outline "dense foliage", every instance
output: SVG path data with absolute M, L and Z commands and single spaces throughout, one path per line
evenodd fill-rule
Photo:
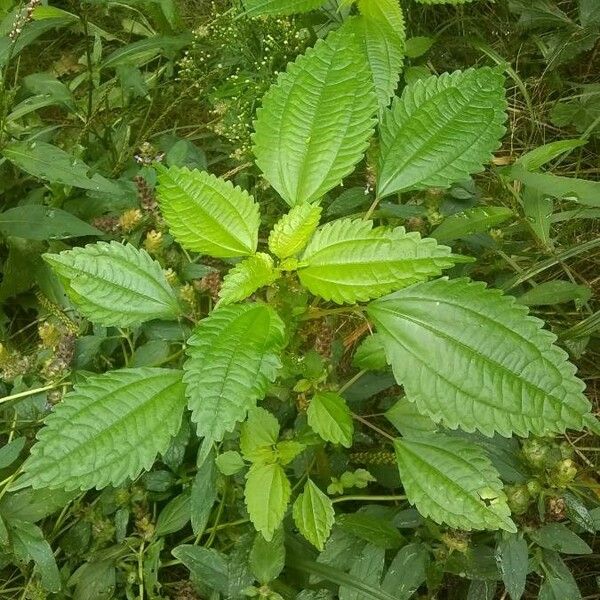
M 12 3 L 0 0 L 0 141 L 2 266 L 0 328 L 0 598 L 89 600 L 140 599 L 396 600 L 429 598 L 574 600 L 598 595 L 596 532 L 600 530 L 598 383 L 600 316 L 597 299 L 600 198 L 598 176 L 600 7 L 595 0 L 526 2 L 355 0 L 223 0 L 209 4 L 170 0 Z

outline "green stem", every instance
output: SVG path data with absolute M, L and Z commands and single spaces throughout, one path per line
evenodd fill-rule
M 28 390 L 15 394 L 1 398 L 0 399 L 0 404 L 14 400 L 30 396 L 39 393 L 57 388 L 63 385 L 63 382 L 56 383 L 41 387 Z
M 332 503 L 334 504 L 342 502 L 359 501 L 367 501 L 388 502 L 392 502 L 404 500 L 408 498 L 404 495 L 348 495 L 332 499 Z

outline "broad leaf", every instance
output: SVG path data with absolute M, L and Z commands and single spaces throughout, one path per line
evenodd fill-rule
M 264 15 L 286 15 L 307 12 L 317 8 L 324 4 L 325 0 L 243 0 L 243 5 L 245 9 L 245 14 L 249 16 Z
M 222 286 L 219 292 L 219 296 L 220 300 L 219 305 L 224 305 L 243 300 L 248 297 L 260 288 L 272 283 L 277 279 L 279 275 L 278 271 L 274 268 L 273 260 L 270 255 L 263 253 L 258 253 L 247 258 L 230 270 L 224 278 Z
M 293 506 L 293 519 L 300 533 L 318 549 L 322 551 L 331 531 L 335 519 L 335 515 L 332 502 L 329 497 L 324 494 L 312 480 L 308 479 L 301 494 L 297 498 Z
M 284 324 L 273 309 L 263 304 L 241 304 L 228 306 L 218 309 L 201 321 L 188 343 L 188 360 L 184 366 L 185 373 L 184 380 L 187 386 L 188 405 L 192 412 L 192 419 L 197 425 L 198 435 L 219 441 L 227 431 L 232 431 L 236 423 L 244 419 L 249 408 L 255 405 L 256 401 L 264 396 L 269 383 L 274 380 L 280 365 L 278 354 L 284 344 Z
M 258 165 L 269 182 L 290 206 L 319 199 L 350 173 L 363 156 L 373 131 L 374 123 L 373 115 L 377 109 L 377 100 L 364 57 L 353 35 L 343 35 L 344 32 L 333 32 L 290 65 L 264 97 L 255 122 L 254 149 Z
M 529 537 L 540 547 L 566 554 L 573 554 L 577 555 L 590 554 L 592 550 L 585 541 L 565 525 L 560 523 L 549 523 L 529 533 Z
M 189 250 L 221 258 L 230 258 L 253 254 L 257 246 L 260 219 L 258 206 L 250 194 L 231 183 L 206 172 L 173 166 L 168 169 L 162 168 L 158 176 L 158 196 L 160 207 L 171 233 L 182 246 Z
M 439 245 L 431 238 L 421 238 L 417 232 L 406 233 L 402 226 L 394 229 L 374 228 L 372 221 L 341 219 L 325 225 L 316 232 L 301 258 L 301 265 L 298 272 L 301 283 L 312 293 L 340 304 L 368 300 L 398 289 L 440 274 L 444 268 L 453 267 L 454 260 L 448 247 Z
M 191 579 L 224 594 L 227 594 L 230 574 L 228 562 L 224 556 L 216 550 L 194 545 L 180 545 L 173 549 L 172 554 L 178 559 L 189 569 L 190 573 Z
M 368 543 L 354 560 L 349 572 L 351 576 L 378 589 L 385 564 L 385 549 Z M 339 600 L 363 600 L 364 597 L 360 591 L 352 587 L 340 586 L 339 593 Z
M 268 239 L 269 250 L 279 258 L 284 259 L 294 256 L 303 250 L 314 233 L 318 225 L 322 210 L 320 206 L 308 203 L 303 203 L 294 207 L 276 223 L 271 232 Z
M 245 488 L 245 500 L 250 518 L 255 527 L 267 541 L 270 541 L 282 522 L 291 494 L 291 488 L 290 483 L 282 467 L 278 464 L 257 464 L 252 466 L 248 473 Z
M 435 433 L 394 440 L 394 444 L 402 484 L 410 502 L 416 506 L 420 513 L 438 523 L 465 530 L 503 529 L 512 532 L 517 530 L 510 517 L 510 513 L 498 474 L 481 448 L 460 438 Z
M 502 223 L 513 216 L 513 212 L 508 208 L 497 206 L 486 206 L 484 207 L 473 207 L 451 215 L 445 218 L 440 225 L 433 230 L 430 235 L 439 242 L 445 242 L 483 232 Z
M 279 576 L 285 565 L 285 556 L 284 535 L 283 528 L 278 528 L 270 541 L 266 541 L 260 533 L 256 535 L 249 558 L 251 571 L 260 584 L 267 584 L 275 579 Z
M 180 371 L 167 369 L 140 368 L 116 370 L 102 375 L 94 375 L 75 387 L 45 420 L 45 425 L 37 435 L 38 440 L 24 466 L 25 476 L 18 481 L 20 488 L 29 485 L 35 488 L 58 488 L 66 490 L 100 488 L 110 485 L 117 486 L 129 478 L 135 478 L 143 470 L 151 467 L 158 453 L 164 452 L 179 428 L 185 403 L 185 396 Z
M 55 254 L 45 254 L 44 259 L 61 280 L 69 297 L 83 315 L 95 323 L 100 325 L 125 327 L 154 319 L 176 319 L 180 313 L 180 307 L 174 291 L 167 281 L 159 263 L 153 260 L 145 250 L 136 248 L 129 244 L 99 242 L 92 245 Z
M 525 588 L 528 571 L 528 561 L 529 555 L 527 542 L 520 535 L 507 535 L 501 539 L 496 550 L 496 560 L 502 576 L 502 580 L 511 600 L 520 600 L 524 592 Z
M 408 398 L 417 404 L 419 412 L 453 429 L 459 427 L 468 432 L 478 430 L 490 437 L 495 431 L 507 437 L 514 433 L 525 437 L 530 433 L 541 435 L 563 431 L 567 428 L 581 429 L 591 407 L 582 392 L 584 385 L 575 375 L 575 367 L 567 361 L 567 354 L 553 344 L 555 336 L 542 328 L 543 322 L 527 314 L 527 309 L 499 291 L 486 289 L 484 284 L 460 279 L 421 283 L 371 303 L 368 310 L 382 338 L 388 359 L 397 381 L 404 386 Z
M 274 462 L 276 455 L 273 450 L 278 440 L 280 427 L 278 420 L 272 413 L 261 407 L 256 407 L 248 410 L 248 418 L 242 425 L 240 435 L 240 450 L 245 459 L 254 462 Z
M 354 428 L 351 413 L 343 397 L 336 392 L 321 391 L 315 394 L 311 401 L 307 411 L 308 424 L 319 436 L 325 440 L 336 444 L 340 444 L 348 448 L 352 446 L 352 439 Z
M 407 600 L 412 597 L 420 586 L 426 579 L 430 560 L 429 553 L 426 546 L 421 542 L 408 544 L 400 549 L 390 565 L 382 583 L 382 589 L 387 592 L 395 595 L 398 600 Z
M 381 138 L 381 154 L 377 193 L 382 197 L 404 190 L 437 187 L 445 188 L 456 182 L 467 179 L 470 174 L 483 170 L 483 164 L 489 161 L 505 130 L 504 124 L 505 118 L 504 78 L 499 70 L 485 67 L 433 76 L 408 85 L 401 96 L 384 115 L 380 130 Z

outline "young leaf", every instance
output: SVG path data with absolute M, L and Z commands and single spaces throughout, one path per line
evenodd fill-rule
M 290 483 L 282 467 L 278 464 L 255 464 L 249 470 L 245 487 L 245 500 L 250 518 L 256 529 L 264 536 L 265 540 L 270 541 L 282 522 L 291 494 L 291 488 Z
M 93 322 L 100 325 L 126 327 L 154 319 L 175 319 L 180 313 L 179 303 L 158 262 L 154 261 L 146 251 L 127 244 L 99 242 L 92 245 L 55 254 L 45 254 L 44 259 L 61 280 L 69 297 L 83 315 Z
M 314 233 L 318 225 L 322 210 L 320 206 L 308 203 L 303 203 L 295 206 L 275 224 L 269 236 L 268 242 L 269 246 L 269 250 L 279 258 L 284 259 L 294 256 L 303 250 Z
M 467 179 L 470 174 L 481 171 L 483 166 L 490 158 L 505 130 L 504 126 L 506 102 L 504 96 L 504 78 L 498 69 L 484 67 L 429 77 L 407 86 L 402 95 L 384 115 L 380 130 L 381 136 L 381 154 L 377 193 L 382 197 L 404 190 L 434 187 L 446 188 L 455 182 Z
M 243 5 L 245 9 L 245 15 L 249 16 L 266 15 L 286 15 L 307 12 L 317 8 L 324 4 L 325 0 L 243 0 Z
M 496 552 L 496 559 L 502 576 L 502 580 L 511 600 L 520 600 L 524 592 L 525 588 L 528 570 L 528 546 L 526 541 L 520 535 L 507 535 L 502 538 L 497 547 Z
M 374 228 L 372 221 L 341 219 L 325 225 L 316 232 L 301 258 L 301 268 L 297 271 L 301 282 L 311 293 L 340 304 L 365 301 L 440 274 L 444 268 L 453 267 L 454 260 L 448 247 L 439 245 L 431 238 L 421 238 L 417 232 L 406 233 L 402 226 L 394 229 Z
M 285 564 L 285 556 L 284 535 L 283 528 L 280 528 L 275 531 L 273 538 L 267 542 L 261 534 L 256 535 L 250 554 L 250 567 L 255 578 L 262 584 L 267 584 L 276 579 L 282 571 Z
M 45 425 L 37 435 L 38 440 L 31 450 L 31 455 L 24 464 L 24 475 L 18 482 L 19 487 L 31 486 L 35 488 L 58 488 L 66 490 L 101 488 L 111 484 L 116 486 L 150 468 L 158 454 L 166 450 L 171 439 L 178 432 L 185 403 L 185 396 L 180 371 L 156 368 L 119 369 L 100 375 L 94 375 L 75 387 L 45 420 Z
M 158 177 L 158 199 L 162 213 L 174 238 L 186 249 L 221 258 L 230 258 L 250 255 L 254 253 L 257 247 L 260 219 L 258 206 L 250 194 L 231 183 L 206 172 L 173 166 L 168 169 L 161 168 Z
M 219 292 L 220 306 L 243 300 L 248 297 L 260 288 L 274 282 L 278 277 L 279 273 L 274 267 L 273 260 L 270 255 L 263 253 L 258 253 L 247 258 L 230 270 L 224 278 L 222 286 Z
M 452 527 L 468 530 L 503 529 L 515 533 L 516 528 L 510 517 L 510 513 L 498 474 L 481 448 L 462 439 L 438 433 L 433 433 L 398 439 L 394 443 L 401 481 L 410 502 L 415 505 L 421 514 L 439 523 L 444 523 Z
M 331 531 L 335 519 L 335 515 L 332 502 L 329 497 L 324 494 L 312 480 L 308 479 L 301 494 L 297 498 L 293 506 L 293 518 L 296 526 L 302 535 L 318 549 L 322 551 Z
M 451 215 L 445 218 L 440 225 L 433 230 L 430 235 L 439 242 L 446 242 L 485 231 L 502 223 L 513 216 L 513 212 L 508 208 L 496 206 L 486 206 L 484 207 L 474 207 Z
M 496 432 L 508 437 L 513 433 L 526 437 L 530 432 L 539 435 L 564 431 L 567 427 L 580 430 L 591 407 L 582 392 L 584 385 L 575 375 L 575 367 L 568 362 L 566 353 L 553 344 L 555 336 L 542 328 L 543 322 L 527 314 L 527 309 L 497 290 L 486 289 L 485 285 L 464 279 L 450 280 L 441 279 L 416 285 L 371 303 L 367 309 L 382 337 L 388 359 L 397 381 L 404 386 L 408 398 L 417 404 L 419 412 L 453 429 L 458 427 L 469 432 L 478 430 L 488 436 Z
M 264 396 L 269 383 L 274 380 L 280 365 L 278 354 L 284 343 L 284 324 L 274 310 L 263 304 L 242 304 L 228 306 L 218 309 L 201 321 L 188 343 L 188 359 L 184 366 L 184 381 L 187 386 L 188 405 L 192 412 L 192 419 L 197 425 L 197 434 L 220 442 L 225 432 L 232 430 L 236 423 L 244 419 L 249 408 L 255 405 L 256 401 Z
M 264 97 L 255 122 L 254 149 L 257 164 L 266 178 L 290 206 L 319 199 L 350 173 L 363 156 L 373 131 L 374 123 L 373 115 L 377 109 L 377 100 L 365 60 L 354 36 L 335 31 L 289 65 Z
M 344 399 L 337 392 L 327 392 L 323 391 L 315 394 L 312 399 L 307 411 L 308 424 L 313 430 L 325 440 L 336 444 L 340 444 L 347 448 L 351 447 L 354 428 L 351 413 Z
M 380 338 L 377 334 L 372 334 L 365 338 L 356 349 L 353 358 L 353 365 L 361 369 L 370 370 L 384 370 L 387 365 L 383 344 Z
M 255 407 L 248 411 L 248 418 L 242 425 L 240 435 L 240 450 L 245 459 L 254 462 L 260 462 L 263 458 L 268 457 L 275 458 L 273 448 L 277 443 L 280 427 L 278 420 L 272 413 L 260 407 Z

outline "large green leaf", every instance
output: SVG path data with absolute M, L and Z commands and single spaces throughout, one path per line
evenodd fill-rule
M 269 236 L 268 242 L 270 251 L 281 259 L 285 259 L 294 256 L 304 249 L 317 227 L 319 222 L 322 210 L 320 206 L 308 203 L 303 203 L 295 206 L 275 224 Z
M 382 197 L 404 190 L 434 187 L 447 188 L 454 182 L 467 179 L 470 174 L 483 170 L 483 166 L 490 158 L 504 132 L 505 106 L 504 78 L 498 69 L 484 67 L 429 77 L 408 85 L 401 96 L 384 115 L 380 129 L 381 139 L 381 154 L 378 181 L 378 193 Z
M 301 267 L 298 271 L 300 281 L 312 293 L 340 304 L 367 300 L 440 274 L 444 268 L 452 267 L 454 263 L 449 247 L 438 245 L 433 239 L 421 238 L 417 232 L 406 233 L 402 226 L 394 229 L 374 228 L 372 221 L 342 219 L 325 225 L 316 232 L 301 258 Z
M 273 260 L 270 255 L 263 253 L 258 253 L 247 258 L 230 270 L 223 280 L 222 286 L 219 292 L 220 305 L 228 304 L 242 300 L 248 297 L 260 288 L 272 283 L 277 279 L 279 275 L 278 271 L 274 268 Z
M 167 169 L 161 169 L 158 176 L 158 197 L 161 210 L 172 234 L 179 243 L 187 249 L 216 257 L 227 258 L 250 255 L 256 250 L 260 220 L 258 205 L 247 192 L 229 182 L 203 171 L 174 166 Z
M 395 440 L 394 444 L 402 484 L 410 502 L 415 505 L 421 514 L 439 523 L 444 523 L 456 528 L 467 530 L 502 529 L 513 532 L 517 530 L 510 517 L 510 513 L 498 474 L 481 448 L 460 438 L 436 433 Z
M 179 428 L 185 403 L 185 396 L 181 371 L 154 368 L 119 369 L 102 375 L 94 375 L 75 387 L 45 420 L 45 425 L 37 435 L 38 440 L 23 467 L 25 474 L 18 482 L 19 487 L 30 485 L 35 488 L 85 489 L 119 485 L 129 478 L 135 478 L 143 470 L 151 467 L 158 453 L 164 452 Z
M 267 541 L 271 540 L 275 531 L 282 522 L 291 494 L 291 486 L 282 466 L 276 463 L 270 464 L 255 464 L 249 470 L 245 487 L 245 500 L 250 518 L 255 527 Z
M 269 383 L 274 380 L 280 365 L 278 354 L 284 344 L 284 324 L 274 310 L 266 305 L 250 303 L 226 306 L 218 309 L 200 323 L 188 343 L 188 359 L 184 366 L 185 373 L 184 380 L 187 385 L 188 404 L 199 435 L 218 441 L 240 421 L 244 419 L 248 410 L 265 394 Z
M 147 252 L 128 244 L 99 242 L 92 245 L 55 254 L 45 254 L 44 258 L 64 284 L 66 292 L 81 313 L 95 323 L 108 326 L 112 325 L 123 327 L 158 318 L 175 319 L 180 313 L 179 304 L 175 293 L 168 283 L 158 262 L 154 261 Z
M 325 543 L 329 537 L 335 518 L 335 515 L 332 502 L 329 497 L 324 494 L 312 480 L 308 479 L 301 494 L 297 498 L 293 506 L 293 518 L 296 525 L 301 534 L 316 547 L 322 551 Z
M 336 444 L 340 444 L 348 448 L 352 446 L 352 440 L 354 429 L 351 413 L 343 397 L 336 392 L 330 391 L 320 391 L 313 396 L 307 411 L 307 418 L 309 426 L 323 439 Z
M 404 60 L 405 30 L 403 14 L 398 0 L 359 0 L 358 4 L 361 15 L 347 21 L 346 29 L 355 33 L 365 52 L 378 98 L 380 110 L 387 107 L 398 83 Z
M 307 12 L 317 8 L 324 4 L 326 0 L 243 0 L 243 5 L 245 9 L 245 14 L 249 16 L 264 15 L 286 15 Z
M 267 179 L 289 205 L 318 200 L 350 173 L 363 156 L 374 127 L 373 115 L 377 109 L 377 101 L 366 62 L 353 34 L 335 31 L 289 65 L 287 71 L 279 76 L 277 82 L 265 95 L 255 123 L 254 150 L 258 165 Z
M 408 398 L 416 403 L 420 412 L 452 428 L 459 427 L 468 432 L 478 430 L 490 437 L 495 431 L 507 437 L 514 433 L 525 436 L 531 433 L 541 435 L 563 431 L 568 427 L 581 430 L 591 407 L 582 392 L 584 385 L 575 375 L 575 367 L 567 361 L 567 354 L 554 344 L 555 336 L 542 328 L 543 322 L 527 314 L 527 309 L 499 291 L 487 289 L 484 284 L 461 279 L 448 281 L 442 279 L 416 285 L 373 302 L 368 309 L 384 344 L 387 357 L 398 382 L 404 386 Z

